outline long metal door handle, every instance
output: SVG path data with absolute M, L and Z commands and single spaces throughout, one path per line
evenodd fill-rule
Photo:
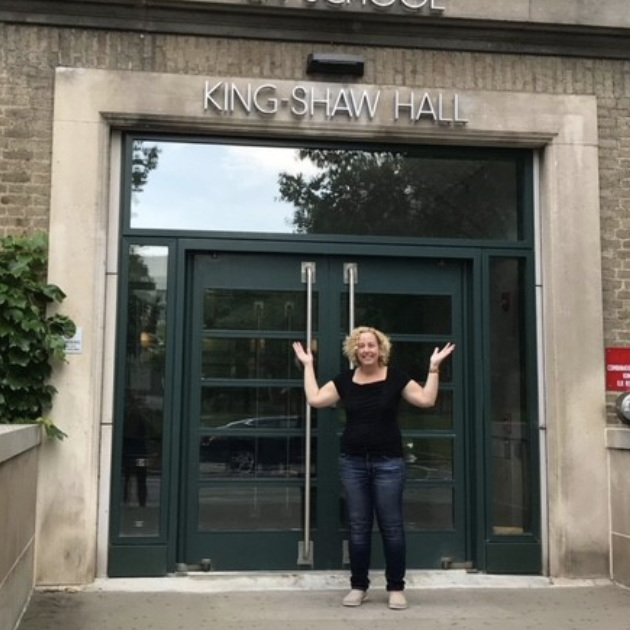
M 348 285 L 348 303 L 349 313 L 348 311 L 349 333 L 355 328 L 355 286 L 358 281 L 358 267 L 356 263 L 344 263 L 343 269 L 344 277 L 344 283 Z M 353 367 L 351 360 L 350 362 L 350 367 Z
M 311 512 L 311 424 L 311 407 L 306 400 L 305 405 L 305 451 L 304 464 L 305 468 L 304 475 L 304 528 L 303 540 L 299 543 L 298 556 L 298 565 L 313 565 L 313 544 L 311 540 L 310 524 Z M 306 284 L 306 347 L 308 352 L 312 351 L 312 337 L 313 285 L 316 280 L 316 264 L 312 262 L 303 262 L 301 268 L 302 282 Z

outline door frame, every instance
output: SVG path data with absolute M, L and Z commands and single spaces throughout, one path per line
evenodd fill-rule
M 472 454 L 474 460 L 465 464 L 471 473 L 466 493 L 471 505 L 465 506 L 470 516 L 468 547 L 476 568 L 483 571 L 492 569 L 487 562 L 487 502 L 488 493 L 484 454 L 489 452 L 488 433 L 482 424 L 486 405 L 482 391 L 487 378 L 483 331 L 487 318 L 482 289 L 487 283 L 488 279 L 482 268 L 486 248 L 442 246 L 410 246 L 390 244 L 379 246 L 356 243 L 318 242 L 295 240 L 278 242 L 271 239 L 247 239 L 229 240 L 219 238 L 184 238 L 177 241 L 177 269 L 174 300 L 177 312 L 175 318 L 178 337 L 175 346 L 184 347 L 184 325 L 188 305 L 186 301 L 191 289 L 186 285 L 191 254 L 212 251 L 279 254 L 279 252 L 304 256 L 359 256 L 404 258 L 449 258 L 458 260 L 468 265 L 464 289 L 469 296 L 463 296 L 464 308 L 471 309 L 465 316 L 471 331 L 469 361 L 467 372 L 471 377 L 464 382 L 464 396 L 471 411 L 471 426 L 466 428 L 466 451 Z M 175 567 L 181 554 L 181 541 L 178 535 L 179 485 L 178 475 L 171 475 L 169 510 L 169 537 L 167 561 L 169 567 Z M 534 494 L 532 508 L 537 525 L 532 535 L 519 542 L 520 547 L 532 552 L 531 542 L 540 541 L 539 469 L 532 467 Z M 171 458 L 174 470 L 181 470 L 181 427 L 179 423 L 172 423 Z M 533 268 L 533 253 L 516 248 L 499 250 L 526 259 L 528 268 Z M 182 375 L 185 364 L 185 356 L 181 351 L 175 359 L 174 373 Z M 183 392 L 181 386 L 172 398 L 174 411 L 183 408 Z M 508 552 L 510 545 L 506 540 L 502 549 Z M 178 417 L 179 413 L 175 412 L 172 417 Z M 537 567 L 531 572 L 540 572 Z
M 467 382 L 468 330 L 466 314 L 468 266 L 458 258 L 451 267 L 438 264 L 445 257 L 381 258 L 366 252 L 359 256 L 315 254 L 305 257 L 317 264 L 315 290 L 319 296 L 316 337 L 326 340 L 328 351 L 320 356 L 319 367 L 325 381 L 345 366 L 339 363 L 339 331 L 346 327 L 347 304 L 342 311 L 343 296 L 347 294 L 347 283 L 344 279 L 344 266 L 348 259 L 358 264 L 359 276 L 356 295 L 386 292 L 395 295 L 447 295 L 451 298 L 452 328 L 450 337 L 461 349 L 455 359 L 458 367 L 446 388 L 452 391 L 454 409 L 453 424 L 446 432 L 430 427 L 407 427 L 402 439 L 443 439 L 453 444 L 453 477 L 447 487 L 454 489 L 453 526 L 436 530 L 408 530 L 408 563 L 424 568 L 436 569 L 446 556 L 460 563 L 472 557 L 469 497 L 471 490 L 468 455 L 470 438 L 466 430 L 473 409 L 462 385 Z M 184 375 L 181 468 L 178 556 L 181 563 L 201 564 L 202 557 L 215 561 L 214 551 L 206 553 L 204 545 L 209 544 L 216 550 L 217 570 L 253 570 L 252 560 L 262 554 L 271 552 L 269 570 L 295 570 L 293 559 L 298 557 L 296 541 L 303 530 L 263 531 L 197 531 L 198 493 L 203 484 L 198 475 L 198 425 L 200 384 L 199 347 L 203 329 L 201 321 L 201 289 L 212 287 L 213 261 L 216 255 L 216 286 L 226 289 L 234 272 L 234 287 L 248 290 L 280 288 L 301 293 L 305 283 L 300 266 L 306 261 L 303 253 L 213 251 L 190 253 L 186 269 L 192 274 L 185 286 L 194 288 L 185 300 L 187 306 Z M 339 438 L 338 410 L 320 410 L 315 436 L 319 461 L 317 478 L 311 487 L 317 489 L 317 520 L 312 523 L 315 549 L 314 569 L 340 569 L 347 560 L 341 546 L 349 533 L 340 525 L 343 520 L 338 499 L 341 489 L 335 464 Z M 255 479 L 230 480 L 222 478 L 210 481 L 209 487 L 238 486 L 251 487 Z M 229 541 L 239 552 L 231 567 L 224 569 L 227 559 L 224 546 Z M 407 490 L 437 489 L 442 486 L 419 484 L 410 478 Z M 375 535 L 374 558 L 375 566 L 383 562 L 379 537 Z M 262 280 L 269 275 L 268 268 L 276 270 L 285 280 L 269 279 L 269 286 Z M 434 336 L 429 333 L 388 330 L 393 335 Z M 269 488 L 279 485 L 266 478 L 260 484 Z M 277 551 L 271 551 L 268 545 L 279 544 L 285 541 Z M 252 280 L 247 268 L 255 270 L 257 280 Z M 401 278 L 393 287 L 392 278 Z M 439 343 L 425 339 L 424 344 Z M 296 487 L 295 480 L 286 487 Z M 410 267 L 405 268 L 405 260 L 409 260 Z M 388 266 L 384 276 L 382 264 Z M 302 487 L 307 479 L 299 479 Z
M 486 338 L 489 323 L 487 299 L 488 274 L 487 261 L 491 255 L 506 255 L 524 260 L 528 274 L 526 324 L 529 346 L 528 375 L 531 434 L 537 433 L 537 407 L 535 329 L 534 253 L 531 248 L 522 247 L 452 246 L 398 243 L 377 245 L 356 239 L 352 242 L 295 239 L 202 237 L 159 238 L 129 236 L 122 239 L 122 248 L 131 245 L 166 245 L 169 249 L 169 286 L 173 287 L 169 303 L 168 339 L 171 350 L 167 363 L 167 373 L 172 375 L 173 390 L 167 394 L 168 405 L 164 435 L 163 504 L 166 533 L 156 540 L 131 540 L 117 538 L 115 529 L 118 517 L 116 482 L 112 487 L 111 533 L 109 555 L 109 576 L 137 576 L 139 563 L 145 565 L 143 575 L 162 575 L 176 570 L 181 556 L 178 516 L 180 512 L 181 444 L 182 437 L 181 416 L 184 396 L 182 378 L 186 359 L 184 355 L 188 286 L 188 261 L 195 252 L 219 251 L 275 254 L 281 252 L 303 256 L 358 256 L 404 258 L 443 258 L 459 260 L 468 266 L 465 283 L 468 296 L 463 296 L 464 308 L 471 309 L 465 315 L 470 331 L 470 351 L 463 393 L 470 405 L 471 426 L 467 428 L 468 450 L 474 459 L 466 465 L 471 472 L 466 489 L 471 504 L 465 507 L 470 515 L 469 548 L 476 569 L 492 573 L 542 573 L 542 564 L 540 472 L 537 441 L 532 442 L 533 450 L 530 466 L 533 490 L 530 507 L 533 521 L 532 532 L 517 539 L 489 537 L 488 523 L 490 487 L 486 467 L 486 454 L 490 452 L 490 432 L 484 425 L 484 416 L 488 407 L 486 385 L 489 381 Z M 114 451 L 113 471 L 119 470 L 119 446 Z M 122 308 L 118 318 L 122 326 L 125 315 Z M 120 357 L 124 339 L 122 335 L 118 342 Z M 119 287 L 123 296 L 127 283 L 121 282 Z

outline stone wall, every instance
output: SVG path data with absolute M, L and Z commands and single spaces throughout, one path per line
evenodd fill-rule
M 220 75 L 305 80 L 306 57 L 314 46 L 307 45 L 146 34 L 24 26 L 4 24 L 0 26 L 0 230 L 0 236 L 47 229 L 50 188 L 54 68 L 61 66 L 146 71 L 200 75 Z M 602 237 L 602 258 L 606 346 L 630 344 L 630 61 L 624 61 L 444 52 L 380 48 L 372 49 L 330 46 L 330 50 L 361 54 L 366 58 L 364 83 L 499 91 L 594 95 L 598 96 Z M 609 422 L 616 423 L 615 414 L 609 413 Z
M 113 69 L 188 75 L 306 80 L 306 57 L 314 48 L 310 45 L 117 32 L 0 24 L 0 234 L 30 232 L 48 227 L 52 165 L 53 92 L 56 67 Z M 361 80 L 367 84 L 396 85 L 504 93 L 511 92 L 568 95 L 595 95 L 598 103 L 602 263 L 604 296 L 605 345 L 625 345 L 629 342 L 630 285 L 630 61 L 621 61 L 447 52 L 380 48 L 353 48 L 349 46 L 331 46 L 327 49 L 364 55 L 366 72 Z M 76 563 L 88 571 L 79 581 L 89 579 L 89 563 L 84 558 Z M 602 415 L 589 419 L 595 432 Z M 92 555 L 91 549 L 77 548 L 77 554 Z M 81 161 L 76 162 L 76 178 L 81 178 Z M 612 412 L 608 422 L 616 423 Z
M 611 542 L 612 578 L 617 582 L 630 588 L 630 494 L 628 490 L 628 474 L 630 470 L 630 428 L 625 428 L 611 428 L 607 430 L 607 443 L 609 451 L 610 489 L 611 521 Z
M 30 598 L 34 582 L 34 564 L 36 497 L 38 453 L 37 449 L 40 439 L 40 428 L 36 426 L 14 426 L 0 425 L 0 542 L 0 630 L 13 630 Z

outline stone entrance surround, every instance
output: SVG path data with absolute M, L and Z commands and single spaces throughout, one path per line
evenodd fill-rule
M 609 536 L 605 435 L 605 403 L 598 166 L 597 106 L 595 97 L 501 92 L 461 91 L 458 96 L 466 125 L 392 124 L 391 115 L 364 121 L 300 119 L 285 114 L 272 117 L 210 115 L 203 107 L 204 83 L 222 79 L 170 74 L 60 68 L 56 72 L 53 139 L 49 277 L 69 294 L 63 309 L 83 330 L 83 348 L 58 375 L 55 415 L 70 438 L 54 448 L 41 447 L 38 501 L 38 543 L 36 578 L 37 584 L 88 583 L 106 571 L 115 332 L 120 161 L 120 129 L 134 129 L 280 138 L 299 133 L 305 137 L 450 145 L 528 147 L 539 151 L 537 186 L 537 275 L 542 463 L 547 569 L 551 576 L 582 577 L 609 577 Z M 276 86 L 289 89 L 293 82 L 273 81 Z M 407 86 L 421 93 L 431 86 Z M 362 84 L 356 88 L 396 89 Z

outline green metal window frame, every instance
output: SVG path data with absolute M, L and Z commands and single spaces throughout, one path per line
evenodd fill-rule
M 464 383 L 464 398 L 470 405 L 474 426 L 467 431 L 466 453 L 475 452 L 475 460 L 465 463 L 472 476 L 467 480 L 469 496 L 479 496 L 478 479 L 484 482 L 483 500 L 466 507 L 471 519 L 469 547 L 477 569 L 493 573 L 541 573 L 540 481 L 537 413 L 536 318 L 534 272 L 534 218 L 533 153 L 527 150 L 436 147 L 414 147 L 419 153 L 486 158 L 499 154 L 515 156 L 521 168 L 519 203 L 521 209 L 523 238 L 513 242 L 378 237 L 298 236 L 280 234 L 224 233 L 130 229 L 130 165 L 132 143 L 135 139 L 233 143 L 299 147 L 316 146 L 356 149 L 394 149 L 400 145 L 310 143 L 296 138 L 284 140 L 211 138 L 176 135 L 130 133 L 125 135 L 122 179 L 120 261 L 117 355 L 115 366 L 115 418 L 122 418 L 125 377 L 125 324 L 127 316 L 128 263 L 124 254 L 132 244 L 169 247 L 168 284 L 171 289 L 167 311 L 166 383 L 180 382 L 187 356 L 180 350 L 185 338 L 185 320 L 190 298 L 188 289 L 190 256 L 194 253 L 213 249 L 248 252 L 291 252 L 303 254 L 337 255 L 346 253 L 372 255 L 377 249 L 380 255 L 455 258 L 463 261 L 469 269 L 464 285 L 467 296 L 464 306 L 470 331 L 471 363 L 468 368 L 469 382 Z M 489 264 L 493 257 L 519 258 L 525 261 L 526 275 L 525 334 L 528 341 L 526 361 L 530 437 L 532 445 L 530 468 L 532 475 L 532 533 L 522 537 L 500 537 L 489 533 L 491 471 L 484 455 L 489 453 L 491 435 L 483 426 L 484 413 L 490 403 L 489 358 Z M 120 516 L 120 483 L 112 483 L 110 520 L 109 576 L 163 575 L 175 570 L 178 557 L 179 476 L 182 430 L 177 421 L 184 404 L 181 386 L 165 392 L 160 536 L 148 538 L 121 538 L 117 532 Z M 112 465 L 113 482 L 121 468 L 122 432 L 118 422 L 114 422 Z

